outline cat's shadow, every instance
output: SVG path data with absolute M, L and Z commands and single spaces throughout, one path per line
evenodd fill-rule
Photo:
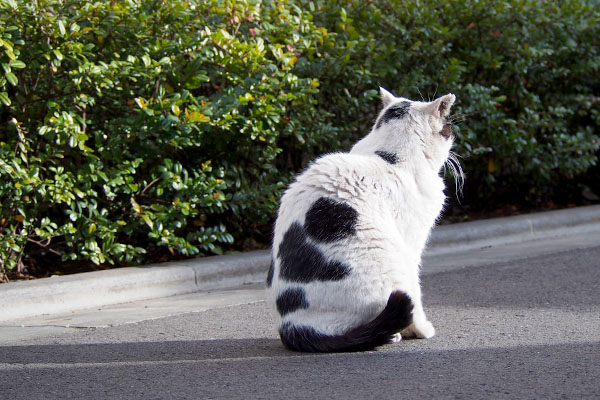
M 263 338 L 255 339 L 227 339 L 125 343 L 91 344 L 79 344 L 4 346 L 0 347 L 0 358 L 4 363 L 33 364 L 43 363 L 82 364 L 125 362 L 165 362 L 240 359 L 246 359 L 297 356 L 308 353 L 300 353 L 291 351 L 285 348 L 279 339 Z

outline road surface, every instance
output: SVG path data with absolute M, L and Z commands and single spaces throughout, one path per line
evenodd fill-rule
M 252 287 L 212 294 L 200 293 L 166 299 L 161 303 L 141 302 L 123 306 L 107 316 L 116 322 L 93 324 L 94 311 L 78 321 L 76 315 L 52 319 L 23 321 L 16 325 L 5 324 L 0 331 L 0 399 L 185 399 L 291 399 L 302 398 L 363 399 L 382 398 L 479 399 L 496 398 L 517 399 L 600 398 L 600 246 L 569 250 L 535 243 L 545 254 L 526 257 L 516 254 L 511 261 L 471 263 L 469 267 L 458 266 L 424 275 L 422 281 L 425 308 L 438 333 L 431 340 L 407 340 L 364 353 L 330 354 L 301 354 L 287 351 L 278 339 L 270 311 L 263 300 L 262 287 Z M 150 310 L 159 310 L 158 317 L 129 323 Z M 225 306 L 228 295 L 240 304 Z

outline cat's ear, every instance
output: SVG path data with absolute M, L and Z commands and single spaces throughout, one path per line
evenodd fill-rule
M 431 102 L 429 106 L 430 112 L 434 115 L 439 118 L 446 117 L 450 112 L 451 107 L 454 103 L 456 99 L 455 95 L 450 93 L 435 100 Z
M 383 105 L 384 108 L 388 106 L 395 98 L 395 96 L 382 87 L 379 87 L 380 91 L 380 94 Z

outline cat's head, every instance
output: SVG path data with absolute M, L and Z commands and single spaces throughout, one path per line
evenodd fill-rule
M 447 119 L 456 98 L 454 94 L 448 94 L 429 102 L 412 101 L 401 97 L 396 97 L 382 87 L 380 89 L 383 107 L 376 121 L 374 130 L 381 130 L 390 143 L 400 147 L 401 151 L 403 146 L 406 150 L 421 152 L 428 161 L 437 169 L 441 168 L 448 158 L 454 139 L 452 127 Z
M 393 158 L 396 162 L 426 162 L 435 170 L 440 170 L 451 156 L 451 150 L 454 140 L 452 126 L 448 118 L 450 110 L 456 99 L 454 94 L 448 94 L 429 102 L 412 101 L 402 97 L 397 97 L 381 87 L 380 89 L 383 108 L 379 114 L 370 134 L 357 143 L 352 151 L 363 153 L 390 154 L 390 164 Z

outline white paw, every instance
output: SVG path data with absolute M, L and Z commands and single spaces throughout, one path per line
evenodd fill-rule
M 392 341 L 390 342 L 395 343 L 400 342 L 402 339 L 402 335 L 399 333 L 395 333 L 392 337 Z
M 435 329 L 431 323 L 432 322 L 430 322 L 426 320 L 416 325 L 415 326 L 415 332 L 417 337 L 423 339 L 427 339 L 433 337 L 435 334 Z

